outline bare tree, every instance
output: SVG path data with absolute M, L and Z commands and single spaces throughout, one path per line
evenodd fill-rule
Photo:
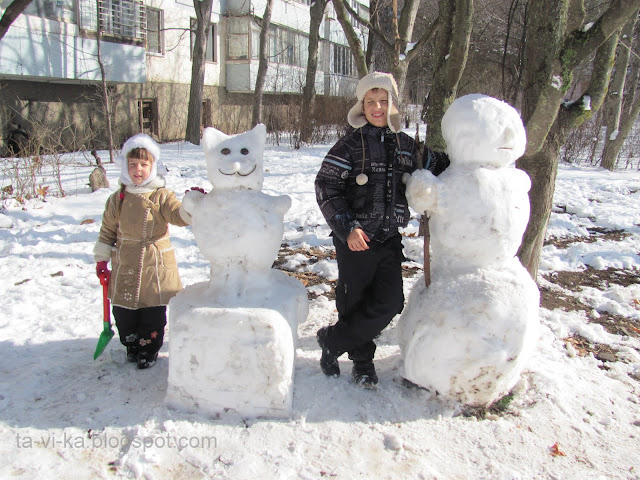
M 255 86 L 254 101 L 252 120 L 254 126 L 262 122 L 262 109 L 264 86 L 268 65 L 268 37 L 270 25 L 271 15 L 273 4 L 273 0 L 267 0 L 261 26 L 260 34 L 259 57 L 259 63 Z
M 559 150 L 571 131 L 590 117 L 602 104 L 609 82 L 615 49 L 618 40 L 616 32 L 626 23 L 638 6 L 638 0 L 613 0 L 602 14 L 592 23 L 585 24 L 586 16 L 583 0 L 537 0 L 529 3 L 529 8 L 525 49 L 525 64 L 522 114 L 527 133 L 527 145 L 525 153 L 517 162 L 517 166 L 529 174 L 532 184 L 529 194 L 531 209 L 530 219 L 518 253 L 519 259 L 534 279 L 537 275 L 547 225 L 551 210 L 558 164 Z M 565 102 L 565 96 L 572 86 L 575 74 L 581 64 L 592 57 L 597 52 L 593 62 L 591 78 L 578 99 L 573 102 Z
M 442 136 L 440 120 L 449 106 L 456 98 L 460 81 L 467 61 L 472 24 L 473 12 L 473 0 L 439 0 L 439 16 L 441 27 L 437 30 L 435 52 L 436 62 L 433 73 L 433 81 L 429 95 L 425 120 L 429 128 L 429 133 L 426 143 L 432 150 L 443 151 L 447 148 Z
M 200 131 L 202 116 L 202 101 L 204 89 L 206 48 L 207 39 L 210 31 L 211 25 L 212 0 L 194 0 L 194 8 L 196 15 L 196 27 L 194 44 L 192 54 L 192 72 L 190 89 L 186 132 L 185 136 L 186 140 L 196 145 L 200 144 L 201 131 Z
M 362 43 L 358 34 L 353 26 L 349 17 L 348 7 L 343 0 L 333 0 L 333 4 L 338 20 L 341 25 L 354 59 L 359 78 L 364 77 L 368 72 L 368 67 L 365 54 L 362 45 Z M 363 19 L 359 19 L 362 24 L 366 23 Z
M 634 62 L 634 68 L 629 72 L 629 67 L 633 42 L 633 33 L 638 17 L 638 10 L 636 10 L 623 29 L 618 48 L 613 75 L 603 109 L 605 122 L 605 143 L 601 160 L 601 166 L 609 170 L 615 169 L 620 150 L 628 134 L 640 111 L 640 99 L 635 98 L 636 89 L 638 82 L 638 61 Z
M 392 0 L 395 14 L 391 17 L 391 24 L 384 29 L 380 29 L 378 17 L 374 16 L 369 20 L 364 19 L 343 0 L 333 0 L 334 7 L 339 21 L 347 38 L 348 43 L 354 56 L 358 74 L 361 78 L 368 73 L 367 55 L 363 52 L 360 40 L 352 25 L 349 17 L 353 18 L 362 25 L 368 28 L 369 36 L 373 34 L 382 46 L 391 60 L 391 72 L 398 84 L 399 94 L 403 95 L 404 87 L 408 65 L 416 56 L 420 49 L 434 37 L 439 25 L 439 19 L 426 29 L 417 42 L 412 43 L 413 33 L 420 0 L 406 0 L 398 14 L 397 0 Z M 376 21 L 375 25 L 372 20 Z
M 310 143 L 312 138 L 316 94 L 315 87 L 315 81 L 318 64 L 318 57 L 320 34 L 320 27 L 322 23 L 328 0 L 315 0 L 310 7 L 310 20 L 309 35 L 308 58 L 305 83 L 302 96 L 300 117 L 301 121 L 300 134 L 300 141 Z
M 12 24 L 19 15 L 28 7 L 32 0 L 15 0 L 9 4 L 5 10 L 4 13 L 0 19 L 0 39 L 2 39 L 9 29 Z

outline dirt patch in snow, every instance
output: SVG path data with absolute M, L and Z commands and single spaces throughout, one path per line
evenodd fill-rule
M 640 321 L 623 316 L 604 311 L 597 311 L 591 306 L 582 302 L 578 297 L 584 289 L 589 287 L 604 291 L 612 285 L 619 285 L 624 287 L 640 283 L 640 271 L 632 269 L 619 269 L 611 268 L 600 270 L 588 266 L 586 270 L 576 272 L 568 271 L 557 271 L 547 275 L 541 275 L 554 287 L 540 287 L 541 306 L 549 310 L 560 309 L 567 311 L 582 311 L 588 317 L 590 322 L 602 325 L 608 333 L 624 336 L 640 337 Z M 616 361 L 620 360 L 618 353 L 608 345 L 595 344 L 577 334 L 564 340 L 573 348 L 578 356 L 591 354 L 604 362 Z M 632 234 L 621 230 L 610 230 L 598 228 L 589 228 L 590 236 L 586 241 L 583 237 L 551 238 L 544 243 L 561 248 L 566 248 L 574 242 L 592 243 L 598 240 L 615 241 L 620 241 Z M 640 299 L 634 299 L 635 307 L 640 309 Z
M 578 297 L 584 288 L 589 287 L 603 290 L 613 285 L 627 286 L 640 283 L 640 271 L 629 269 L 613 269 L 598 270 L 590 267 L 583 271 L 576 272 L 568 271 L 559 271 L 543 276 L 552 286 L 540 286 L 541 306 L 549 310 L 560 309 L 567 311 L 582 311 L 588 317 L 590 322 L 600 324 L 610 333 L 623 336 L 640 337 L 640 321 L 604 311 L 596 311 L 593 307 L 582 302 Z M 284 243 L 273 266 L 300 280 L 307 289 L 307 293 L 310 300 L 321 294 L 334 301 L 336 282 L 317 273 L 303 270 L 322 260 L 335 260 L 335 250 L 331 248 L 312 247 L 308 248 L 296 248 Z M 606 362 L 621 360 L 616 350 L 607 345 L 594 343 L 577 334 L 565 339 L 568 348 L 572 348 L 576 355 L 582 356 L 592 354 L 603 362 L 606 369 Z M 599 228 L 589 228 L 590 237 L 586 240 L 582 237 L 551 238 L 544 242 L 563 249 L 575 242 L 593 243 L 598 240 L 620 241 L 631 235 L 623 230 L 610 230 Z M 403 264 L 402 275 L 407 279 L 422 273 L 422 268 L 414 265 Z M 331 289 L 323 293 L 317 293 L 310 288 L 318 285 L 328 285 Z M 286 266 L 292 257 L 297 257 L 295 271 Z M 636 299 L 637 308 L 640 308 L 640 299 Z

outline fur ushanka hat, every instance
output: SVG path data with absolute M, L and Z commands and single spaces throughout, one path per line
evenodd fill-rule
M 160 146 L 148 135 L 141 133 L 130 137 L 124 144 L 120 155 L 115 159 L 115 163 L 121 165 L 121 182 L 126 185 L 132 184 L 128 171 L 128 166 L 127 155 L 133 150 L 139 148 L 143 148 L 149 152 L 154 159 L 149 177 L 145 180 L 141 186 L 146 185 L 153 181 L 156 177 L 165 175 L 167 171 L 163 164 L 159 162 L 160 158 Z
M 388 98 L 387 123 L 390 130 L 395 133 L 401 131 L 401 124 L 399 111 L 398 94 L 398 89 L 395 80 L 391 74 L 380 72 L 373 72 L 361 78 L 356 88 L 356 94 L 358 101 L 350 110 L 347 117 L 348 123 L 354 128 L 358 128 L 362 127 L 368 123 L 364 114 L 363 103 L 364 97 L 369 90 L 376 88 L 382 88 L 388 92 Z

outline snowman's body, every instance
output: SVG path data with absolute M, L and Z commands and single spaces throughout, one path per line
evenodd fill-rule
M 295 351 L 298 323 L 304 321 L 308 312 L 307 292 L 299 281 L 271 268 L 282 242 L 284 213 L 292 206 L 289 196 L 274 197 L 262 193 L 263 169 L 262 159 L 266 130 L 262 124 L 250 132 L 230 137 L 212 128 L 205 129 L 203 141 L 209 179 L 214 189 L 206 195 L 196 191 L 189 192 L 182 201 L 185 208 L 191 212 L 194 235 L 200 251 L 211 264 L 210 280 L 186 288 L 172 300 L 170 306 L 169 376 L 166 403 L 173 407 L 214 415 L 226 409 L 232 409 L 243 415 L 288 415 L 292 406 Z
M 453 164 L 438 177 L 438 202 L 437 213 L 431 216 L 429 223 L 433 249 L 439 253 L 432 260 L 435 270 L 441 264 L 448 269 L 463 270 L 501 263 L 514 257 L 520 244 L 529 216 L 529 202 L 527 193 L 530 187 L 530 179 L 523 171 L 513 168 L 504 168 L 486 167 L 470 168 Z M 461 192 L 468 192 L 464 196 Z
M 399 323 L 400 341 L 406 378 L 412 382 L 469 405 L 487 405 L 504 395 L 514 386 L 537 339 L 539 293 L 536 285 L 515 256 L 529 218 L 528 191 L 531 185 L 528 175 L 510 165 L 524 152 L 525 135 L 521 120 L 511 106 L 490 97 L 470 94 L 455 101 L 443 118 L 443 133 L 452 165 L 436 179 L 428 170 L 414 173 L 408 184 L 407 195 L 412 208 L 430 215 L 432 282 L 428 289 L 420 279 L 413 290 Z

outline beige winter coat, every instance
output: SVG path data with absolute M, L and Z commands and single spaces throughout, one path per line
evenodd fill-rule
M 120 191 L 117 191 L 107 199 L 98 242 L 94 250 L 94 257 L 96 261 L 112 260 L 110 281 L 108 295 L 113 305 L 133 309 L 165 305 L 182 289 L 173 248 L 170 241 L 168 224 L 183 226 L 190 225 L 191 217 L 184 210 L 173 192 L 165 188 L 153 188 L 127 187 L 124 198 L 120 199 Z

